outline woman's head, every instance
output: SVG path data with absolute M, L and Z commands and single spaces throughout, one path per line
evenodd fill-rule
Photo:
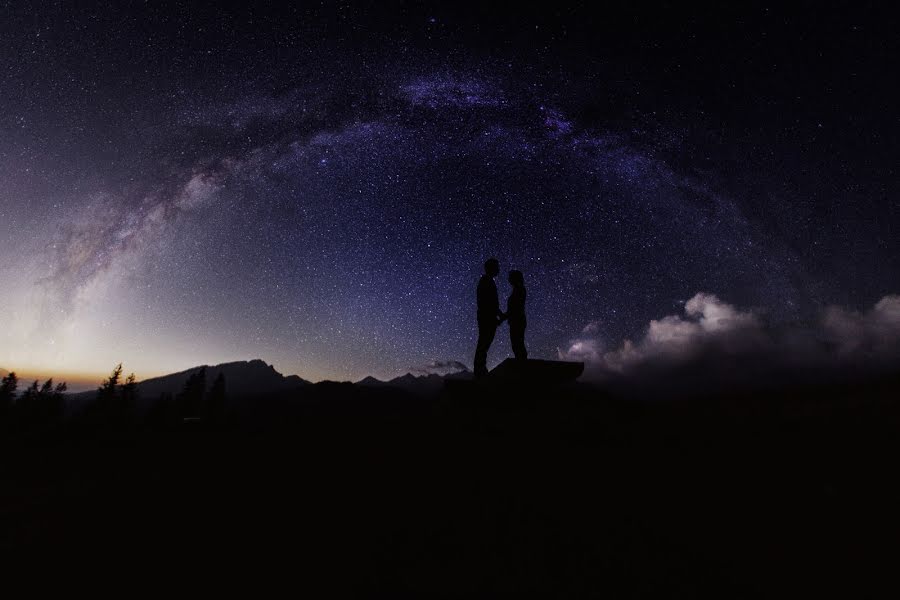
M 516 286 L 524 286 L 524 277 L 521 271 L 517 270 L 510 270 L 508 280 L 511 285 Z

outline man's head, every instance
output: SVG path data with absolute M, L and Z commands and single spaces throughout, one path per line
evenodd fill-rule
M 492 277 L 496 277 L 500 270 L 499 267 L 499 261 L 495 258 L 489 258 L 484 264 L 485 273 Z

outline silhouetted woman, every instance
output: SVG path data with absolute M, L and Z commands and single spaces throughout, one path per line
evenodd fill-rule
M 525 303 L 526 299 L 526 291 L 522 271 L 512 270 L 509 274 L 509 283 L 513 286 L 513 290 L 508 299 L 506 318 L 509 324 L 510 337 L 512 349 L 516 358 L 523 360 L 527 358 L 527 351 L 524 340 L 526 325 Z

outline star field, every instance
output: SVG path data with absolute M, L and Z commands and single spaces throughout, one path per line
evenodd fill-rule
M 397 375 L 433 360 L 470 362 L 474 350 L 475 284 L 487 256 L 526 273 L 529 354 L 551 359 L 588 325 L 610 345 L 644 330 L 650 320 L 675 312 L 698 291 L 709 291 L 740 307 L 759 307 L 775 322 L 805 320 L 826 304 L 863 308 L 897 289 L 900 271 L 897 157 L 896 44 L 889 22 L 857 9 L 804 22 L 801 15 L 761 8 L 684 13 L 672 10 L 614 8 L 602 14 L 583 7 L 548 12 L 341 6 L 311 9 L 196 8 L 175 3 L 80 10 L 16 4 L 2 8 L 0 152 L 0 296 L 10 323 L 0 338 L 0 367 L 100 374 L 121 360 L 143 377 L 200 364 L 262 357 L 281 371 L 315 379 Z M 490 353 L 493 363 L 510 353 L 504 330 Z M 502 302 L 510 290 L 498 279 Z

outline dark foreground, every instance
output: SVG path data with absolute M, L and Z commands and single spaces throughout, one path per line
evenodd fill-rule
M 189 581 L 207 591 L 248 583 L 258 592 L 279 589 L 394 597 L 462 597 L 507 595 L 641 597 L 756 597 L 793 596 L 896 597 L 900 534 L 900 407 L 895 379 L 862 386 L 793 390 L 753 397 L 730 393 L 712 398 L 646 402 L 579 387 L 508 394 L 470 390 L 425 401 L 389 389 L 369 390 L 335 384 L 313 386 L 299 398 L 262 398 L 233 406 L 230 420 L 215 427 L 203 425 L 107 427 L 74 419 L 29 433 L 3 436 L 0 469 L 0 546 L 5 552 L 51 564 L 85 560 L 103 580 L 107 571 L 129 572 L 134 589 L 163 582 L 183 590 Z

